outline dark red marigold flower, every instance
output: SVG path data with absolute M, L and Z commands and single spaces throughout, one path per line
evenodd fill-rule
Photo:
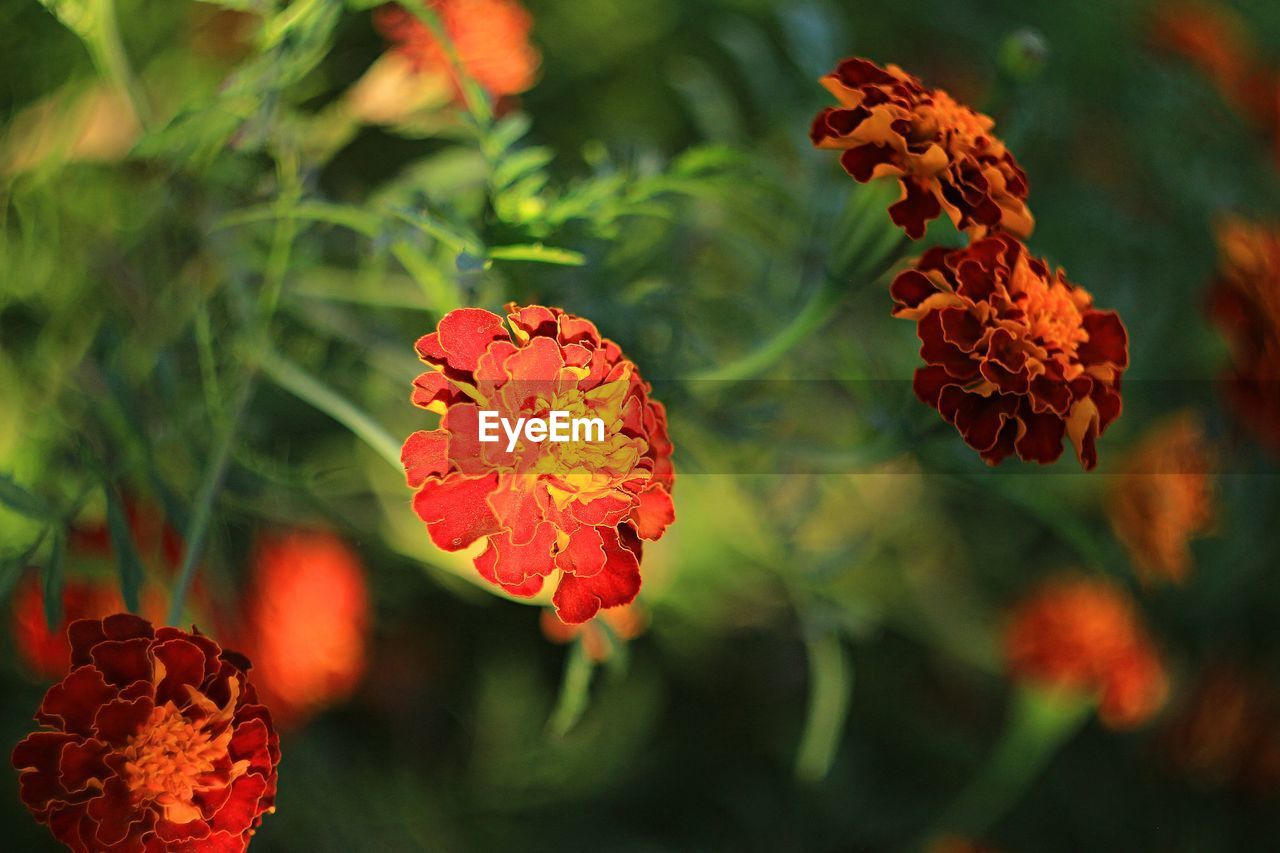
M 1218 278 L 1212 292 L 1212 313 L 1231 346 L 1232 364 L 1228 374 L 1228 397 L 1243 418 L 1262 440 L 1280 453 L 1280 228 L 1232 219 L 1223 223 L 1218 232 L 1220 258 Z
M 533 21 L 527 10 L 515 0 L 408 0 L 408 2 L 427 2 L 439 17 L 465 69 L 477 83 L 495 97 L 514 95 L 526 91 L 534 84 L 541 56 L 528 40 Z M 374 12 L 374 23 L 386 39 L 396 45 L 399 52 L 411 61 L 418 72 L 454 76 L 453 68 L 443 48 L 427 26 L 399 5 L 389 4 Z
M 138 617 L 121 613 L 102 620 L 82 620 L 71 624 L 71 672 L 48 691 L 35 718 L 45 728 L 28 736 L 13 750 L 12 763 L 20 772 L 20 798 L 37 820 L 49 826 L 54 836 L 77 853 L 104 851 L 244 851 L 265 813 L 273 812 L 280 750 L 270 715 L 247 680 L 248 662 L 204 636 L 168 627 L 156 629 Z
M 1032 232 L 1035 222 L 1026 204 L 1028 185 L 1025 173 L 1001 141 L 992 134 L 993 120 L 952 99 L 944 90 L 929 88 L 894 64 L 884 68 L 866 59 L 848 58 L 820 81 L 840 101 L 840 107 L 824 109 L 814 120 L 809 134 L 816 147 L 842 150 L 841 165 L 860 184 L 885 175 L 899 178 L 903 197 L 889 209 L 892 220 L 915 240 L 923 236 L 927 223 L 945 211 L 958 229 L 977 239 L 999 229 L 1024 238 Z
M 254 554 L 243 646 L 255 664 L 255 685 L 281 725 L 297 723 L 318 710 L 350 696 L 365 670 L 370 608 L 364 568 L 357 554 L 334 534 L 315 531 L 295 531 L 281 536 L 266 536 L 258 542 Z
M 1117 313 L 1093 309 L 1090 293 L 1066 280 L 1063 270 L 1052 271 L 1043 260 L 1032 257 L 1024 245 L 1007 234 L 997 234 L 958 250 L 932 248 L 909 269 L 898 275 L 891 286 L 896 316 L 916 320 L 925 365 L 914 373 L 916 396 L 937 410 L 990 465 L 1014 452 L 1023 460 L 1049 463 L 1061 456 L 1063 435 L 1070 439 L 1085 470 L 1097 465 L 1096 440 L 1121 412 L 1120 377 L 1128 362 L 1127 332 Z
M 567 623 L 584 623 L 599 610 L 631 603 L 639 589 L 642 540 L 658 540 L 675 517 L 671 494 L 674 476 L 664 407 L 650 398 L 651 388 L 614 342 L 601 337 L 593 323 L 551 307 L 507 305 L 509 330 L 500 316 L 472 307 L 449 312 L 435 331 L 416 342 L 420 358 L 434 369 L 416 379 L 413 403 L 443 415 L 439 429 L 411 434 L 401 451 L 409 485 L 418 490 L 413 504 L 436 546 L 456 552 L 484 539 L 487 546 L 474 562 L 482 577 L 514 596 L 532 597 L 551 579 L 558 616 Z M 480 411 L 493 411 L 513 425 L 520 418 L 546 419 L 556 410 L 575 418 L 599 418 L 604 424 L 603 441 L 540 442 L 521 439 L 510 453 L 506 436 L 486 444 L 478 440 Z
M 1160 708 L 1167 692 L 1167 677 L 1152 643 L 1126 594 L 1108 581 L 1068 576 L 1049 581 L 1016 607 L 1003 640 L 1010 675 L 1051 688 L 1094 695 L 1099 701 L 1099 718 L 1112 729 L 1126 729 L 1142 724 Z
M 1142 580 L 1182 582 L 1191 566 L 1190 540 L 1208 529 L 1213 522 L 1213 490 L 1210 476 L 1211 454 L 1201 425 L 1191 413 L 1183 413 L 1159 425 L 1148 433 L 1131 455 L 1110 492 L 1109 513 L 1115 534 L 1125 546 Z

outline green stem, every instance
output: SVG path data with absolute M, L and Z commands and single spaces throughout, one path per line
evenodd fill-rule
M 487 129 L 493 120 L 493 111 L 485 92 L 464 65 L 453 42 L 438 15 L 427 3 L 411 2 L 403 7 L 428 28 L 445 53 L 457 81 L 467 108 L 480 129 Z
M 260 364 L 262 371 L 281 387 L 338 421 L 383 458 L 399 473 L 403 473 L 400 443 L 366 413 L 306 372 L 276 352 L 268 350 L 262 354 Z
M 186 540 L 186 550 L 172 595 L 168 617 L 168 624 L 176 625 L 182 617 L 187 595 L 192 585 L 203 550 L 212 516 L 213 504 L 227 470 L 236 433 L 254 392 L 255 381 L 252 374 L 240 389 L 232 407 L 231 415 L 221 431 L 200 486 Z
M 595 665 L 586 652 L 584 644 L 580 637 L 571 647 L 568 653 L 558 701 L 548 721 L 547 728 L 550 733 L 558 737 L 562 737 L 568 734 L 581 718 L 588 706 L 590 685 Z
M 1095 704 L 1088 698 L 1021 684 L 1015 694 L 1012 714 L 1004 732 L 985 766 L 946 811 L 938 829 L 942 831 L 960 831 L 977 836 L 983 834 L 1012 807 L 1067 740 L 1078 731 L 1088 718 Z
M 114 0 L 96 0 L 97 12 L 97 25 L 88 41 L 90 51 L 99 70 L 129 101 L 140 125 L 146 130 L 151 126 L 150 112 L 124 51 L 118 28 Z
M 834 630 L 807 638 L 806 645 L 809 668 L 809 693 L 807 717 L 797 756 L 795 772 L 798 779 L 805 782 L 817 782 L 826 777 L 834 760 L 846 721 L 852 685 L 852 668 L 838 634 Z

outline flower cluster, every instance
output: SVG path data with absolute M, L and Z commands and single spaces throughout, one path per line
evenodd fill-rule
M 1035 225 L 1026 203 L 1028 184 L 1024 172 L 1002 142 L 992 134 L 993 120 L 957 102 L 943 90 L 926 87 L 921 81 L 894 65 L 883 67 L 860 57 L 845 60 L 820 82 L 840 101 L 840 107 L 824 109 L 813 121 L 809 136 L 816 147 L 842 150 L 841 165 L 856 181 L 864 183 L 878 177 L 893 176 L 901 182 L 902 198 L 888 210 L 892 218 L 913 240 L 923 236 L 927 223 L 945 211 L 957 228 L 976 238 L 998 229 L 1026 238 Z
M 1219 275 L 1212 293 L 1212 313 L 1227 338 L 1232 350 L 1232 364 L 1228 377 L 1228 394 L 1232 403 L 1261 439 L 1280 452 L 1280 228 L 1232 219 L 1223 223 L 1218 232 L 1220 258 Z
M 466 72 L 490 94 L 497 97 L 519 94 L 533 86 L 540 61 L 539 52 L 528 42 L 533 18 L 516 0 L 405 0 L 406 3 L 427 3 L 437 16 Z M 400 5 L 390 4 L 375 11 L 374 22 L 386 39 L 396 45 L 396 49 L 421 75 L 443 75 L 457 83 L 452 63 L 442 44 L 425 24 Z
M 247 680 L 248 662 L 202 635 L 167 627 L 156 629 L 138 617 L 120 613 L 101 620 L 81 620 L 71 624 L 71 672 L 48 691 L 35 718 L 44 727 L 17 744 L 11 760 L 20 773 L 21 799 L 33 815 L 73 851 L 243 851 L 265 813 L 273 812 L 280 752 L 270 715 Z
M 507 320 L 482 309 L 457 309 L 442 318 L 436 331 L 418 340 L 417 353 L 432 369 L 415 380 L 414 404 L 443 415 L 439 429 L 413 433 L 404 444 L 402 457 L 409 485 L 418 491 L 413 504 L 437 547 L 456 552 L 482 539 L 487 545 L 474 564 L 483 578 L 514 596 L 533 597 L 551 579 L 557 613 L 566 623 L 586 622 L 600 609 L 629 604 L 639 590 L 642 540 L 658 540 L 673 520 L 671 446 L 663 406 L 649 397 L 651 389 L 615 343 L 602 337 L 591 322 L 554 308 L 507 305 Z M 603 441 L 562 443 L 519 441 L 510 452 L 504 442 L 482 443 L 479 439 L 480 411 L 496 411 L 503 419 L 544 418 L 553 410 L 602 420 L 605 427 Z
M 1006 660 L 1011 675 L 1050 688 L 1095 695 L 1099 701 L 1099 717 L 1112 729 L 1127 729 L 1143 724 L 1161 707 L 1168 689 L 1164 668 L 1129 599 L 1117 587 L 1105 581 L 1078 577 L 1068 577 L 1049 580 L 1016 608 L 1006 630 L 1005 643 Z
M 925 366 L 914 372 L 915 394 L 957 428 L 967 444 L 993 465 L 1014 452 L 1022 459 L 1049 463 L 1060 457 L 1064 435 L 1070 440 L 1083 467 L 1091 470 L 1097 463 L 1096 439 L 1121 412 L 1120 377 L 1128 362 L 1127 331 L 1115 313 L 1094 309 L 1090 295 L 1028 252 L 1021 242 L 1001 233 L 958 250 L 932 249 L 891 283 L 895 315 L 916 321 Z
M 1155 428 L 1131 455 L 1111 494 L 1109 515 L 1116 534 L 1125 546 L 1144 581 L 1163 580 L 1179 582 L 1185 578 L 1191 566 L 1189 539 L 1206 530 L 1213 521 L 1212 486 L 1209 475 L 1210 453 L 1201 425 L 1191 414 L 1182 414 Z

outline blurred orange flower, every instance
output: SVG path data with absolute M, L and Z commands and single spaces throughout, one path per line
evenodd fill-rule
M 12 630 L 18 655 L 31 673 L 43 680 L 59 678 L 66 670 L 70 654 L 67 627 L 77 619 L 100 619 L 125 609 L 117 575 L 113 571 L 96 574 L 73 574 L 65 579 L 62 592 L 63 620 L 58 630 L 50 631 L 45 617 L 43 588 L 37 576 L 29 576 L 16 589 L 12 603 Z M 157 511 L 132 501 L 126 501 L 125 509 L 134 545 L 143 563 L 164 578 L 175 573 L 182 556 L 183 545 L 178 535 Z M 72 527 L 68 539 L 68 569 L 74 572 L 84 562 L 107 562 L 113 558 L 110 533 L 105 522 Z M 165 594 L 153 583 L 144 582 L 141 592 L 141 615 L 157 623 L 164 621 L 167 606 Z M 203 585 L 197 585 L 192 596 L 197 608 L 201 610 L 205 595 Z
M 247 676 L 248 662 L 204 636 L 168 627 L 156 629 L 135 615 L 116 614 L 104 619 L 72 622 L 70 673 L 47 691 L 35 719 L 43 728 L 25 737 L 12 752 L 12 764 L 19 772 L 21 800 L 34 816 L 73 851 L 245 851 L 263 816 L 274 811 L 280 750 L 269 712 L 259 703 Z
M 1275 148 L 1275 160 L 1280 164 L 1280 71 L 1263 60 L 1248 22 L 1237 12 L 1223 4 L 1198 2 L 1168 2 L 1159 4 L 1152 25 L 1152 39 L 1156 47 L 1183 58 L 1213 82 L 1225 100 L 1262 130 Z
M 1201 425 L 1192 413 L 1183 413 L 1155 427 L 1133 451 L 1112 490 L 1110 498 L 1110 519 L 1116 535 L 1124 545 L 1144 582 L 1163 580 L 1180 582 L 1187 576 L 1191 562 L 1189 540 L 1208 529 L 1213 520 L 1212 487 L 1209 473 L 1211 456 Z
M 261 537 L 254 550 L 242 646 L 254 662 L 255 684 L 281 724 L 297 724 L 316 711 L 349 697 L 365 671 L 370 608 L 364 568 L 357 554 L 336 535 L 318 531 L 296 531 Z
M 1167 693 L 1167 677 L 1152 642 L 1127 596 L 1118 587 L 1105 580 L 1080 577 L 1061 577 L 1045 583 L 1014 609 L 1006 630 L 1004 644 L 1008 669 L 1013 677 L 1053 688 L 1096 695 L 1101 720 L 1112 729 L 1128 729 L 1142 724 L 1159 710 Z
M 533 597 L 550 578 L 557 612 L 564 622 L 584 623 L 602 609 L 631 603 L 641 586 L 642 540 L 658 540 L 674 520 L 672 451 L 664 406 L 649 397 L 651 390 L 633 363 L 589 321 L 553 308 L 511 304 L 506 319 L 479 308 L 456 309 L 443 317 L 436 331 L 417 341 L 418 356 L 432 368 L 415 380 L 413 403 L 443 416 L 438 429 L 410 434 L 401 452 L 409 486 L 417 491 L 413 505 L 437 547 L 456 552 L 484 539 L 486 548 L 474 561 L 483 579 L 515 596 Z M 534 420 L 547 427 L 552 412 L 601 422 L 601 436 L 566 442 L 515 437 L 487 443 L 480 439 L 482 411 L 512 423 Z
M 426 2 L 437 15 L 467 73 L 495 98 L 523 93 L 533 85 L 540 62 L 539 52 L 528 41 L 533 21 L 528 11 L 516 0 L 406 0 L 406 2 Z M 444 49 L 429 28 L 401 5 L 389 4 L 378 9 L 373 16 L 375 25 L 387 40 L 396 45 L 396 51 L 409 60 L 418 74 L 446 75 L 457 86 L 454 70 Z
M 895 316 L 915 320 L 926 366 L 916 370 L 913 382 L 916 395 L 958 429 L 966 442 L 993 466 L 1012 453 L 1027 461 L 1053 462 L 1061 455 L 1064 436 L 1070 440 L 1084 469 L 1096 467 L 1096 440 L 1121 413 L 1120 377 L 1128 363 L 1128 336 L 1117 313 L 1094 309 L 1090 293 L 1068 281 L 1061 269 L 1053 271 L 1009 234 L 997 234 L 958 250 L 934 247 L 891 284 Z
M 925 87 L 920 80 L 892 64 L 884 68 L 866 59 L 849 58 L 820 81 L 840 101 L 841 107 L 824 109 L 811 124 L 810 137 L 816 147 L 843 150 L 841 165 L 860 184 L 882 176 L 894 176 L 901 182 L 902 198 L 889 208 L 890 218 L 915 240 L 923 236 L 927 223 L 945 211 L 957 228 L 976 239 L 999 229 L 1023 238 L 1029 236 L 1035 223 L 1026 203 L 1028 188 L 1027 177 L 1011 153 L 992 132 L 993 120 L 952 99 L 944 90 Z
M 1211 310 L 1232 349 L 1232 362 L 1228 375 L 1228 397 L 1243 418 L 1263 441 L 1280 453 L 1280 227 L 1247 222 L 1239 219 L 1227 219 L 1218 228 L 1219 273 L 1211 294 Z
M 1280 786 L 1280 699 L 1269 677 L 1247 671 L 1235 664 L 1218 663 L 1209 666 L 1167 728 L 1164 739 L 1169 759 L 1184 774 L 1208 785 L 1233 788 L 1258 796 L 1275 792 Z
M 543 609 L 540 618 L 540 626 L 543 634 L 549 641 L 560 644 L 567 644 L 581 636 L 585 651 L 590 659 L 600 662 L 608 659 L 612 653 L 612 642 L 609 633 L 623 641 L 634 639 L 641 635 L 648 628 L 648 618 L 643 608 L 635 602 L 617 608 L 600 611 L 597 616 L 583 623 L 572 624 L 562 621 L 552 609 Z

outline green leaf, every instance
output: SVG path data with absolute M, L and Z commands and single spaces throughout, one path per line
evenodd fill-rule
M 50 631 L 57 632 L 63 620 L 62 598 L 63 594 L 63 567 L 66 543 L 66 531 L 60 528 L 54 535 L 49 557 L 43 571 L 43 594 L 46 623 Z
M 489 135 L 487 141 L 493 153 L 500 154 L 508 149 L 523 137 L 529 131 L 531 124 L 530 118 L 526 114 L 517 112 L 503 118 L 498 121 Z
M 57 520 L 60 516 L 50 505 L 43 500 L 15 482 L 13 478 L 5 474 L 0 474 L 0 503 L 14 511 L 29 518 L 48 521 Z
M 493 172 L 492 183 L 495 188 L 504 188 L 527 176 L 544 168 L 554 159 L 554 152 L 544 147 L 532 147 L 517 152 L 502 160 Z
M 539 243 L 491 247 L 487 253 L 487 257 L 492 260 L 524 261 L 573 266 L 582 266 L 587 262 L 583 253 L 556 247 L 546 246 Z
M 316 201 L 305 201 L 283 209 L 273 203 L 232 212 L 220 218 L 214 227 L 222 228 L 260 222 L 273 221 L 286 218 L 324 223 L 344 227 L 371 238 L 379 236 L 382 229 L 382 220 L 377 215 L 355 207 Z
M 143 566 L 135 545 L 124 508 L 116 488 L 110 484 L 104 484 L 103 490 L 107 506 L 107 520 L 114 554 L 119 572 L 121 592 L 127 609 L 131 612 L 137 613 L 139 609 L 139 591 L 144 575 Z

